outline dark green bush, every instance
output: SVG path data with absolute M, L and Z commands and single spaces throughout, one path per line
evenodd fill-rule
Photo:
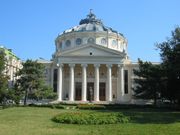
M 94 110 L 98 110 L 105 109 L 105 106 L 104 105 L 90 104 L 80 104 L 76 106 L 78 107 L 76 108 L 81 109 L 85 109 Z
M 100 112 L 93 113 L 77 112 L 72 112 L 70 113 L 62 113 L 52 118 L 53 121 L 58 123 L 75 124 L 96 124 L 94 125 L 99 124 L 110 124 L 125 123 L 129 122 L 129 117 L 125 116 L 121 113 L 112 113 L 102 112 L 104 113 Z
M 55 104 L 39 104 L 41 105 L 33 104 L 29 104 L 30 107 L 43 107 L 55 109 L 74 109 L 77 107 L 75 106 L 69 105 Z
M 51 108 L 55 108 L 53 104 L 39 104 L 41 105 L 35 104 L 30 104 L 27 106 L 34 107 L 40 107 Z

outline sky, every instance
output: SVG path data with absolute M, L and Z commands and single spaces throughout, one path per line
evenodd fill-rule
M 80 20 L 85 18 L 91 8 L 93 13 L 100 19 L 103 21 L 104 25 L 112 28 L 123 34 L 128 39 L 128 53 L 130 58 L 134 63 L 139 58 L 145 61 L 158 62 L 160 61 L 159 51 L 156 48 L 154 44 L 166 41 L 167 37 L 171 37 L 171 31 L 175 29 L 175 27 L 180 25 L 180 0 L 0 0 L 0 44 L 7 48 L 11 48 L 16 55 L 23 60 L 31 59 L 35 60 L 41 57 L 42 58 L 50 60 L 55 50 L 55 38 L 63 31 L 79 24 Z

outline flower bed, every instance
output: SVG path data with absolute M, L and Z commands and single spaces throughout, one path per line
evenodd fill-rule
M 53 121 L 58 123 L 75 124 L 96 124 L 94 125 L 99 124 L 110 124 L 125 123 L 129 122 L 129 117 L 125 116 L 121 113 L 115 113 L 99 112 L 92 112 L 94 113 L 87 112 L 89 113 L 85 112 L 73 112 L 69 113 L 62 113 L 52 118 Z

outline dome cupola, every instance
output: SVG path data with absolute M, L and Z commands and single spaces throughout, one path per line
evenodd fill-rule
M 103 24 L 101 20 L 96 18 L 96 15 L 92 13 L 92 9 L 90 9 L 90 13 L 86 16 L 88 17 L 84 19 L 81 19 L 81 22 L 80 20 L 79 25 L 91 23 L 94 23 L 99 25 L 103 25 Z
M 127 48 L 127 41 L 123 34 L 119 33 L 115 30 L 114 30 L 110 27 L 105 26 L 101 20 L 102 19 L 97 19 L 96 15 L 90 10 L 90 11 L 86 18 L 80 20 L 79 25 L 78 25 L 66 30 L 57 37 L 55 41 L 56 47 L 56 51 L 57 53 L 78 47 L 90 44 L 98 45 L 104 47 L 118 51 L 122 52 L 126 52 Z

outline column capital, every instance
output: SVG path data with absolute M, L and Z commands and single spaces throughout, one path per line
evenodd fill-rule
M 106 67 L 111 68 L 112 68 L 112 64 L 106 64 Z
M 124 64 L 118 64 L 119 69 L 120 68 L 123 68 L 124 66 Z
M 69 64 L 70 67 L 75 67 L 75 64 Z
M 81 64 L 82 67 L 87 67 L 89 65 L 87 64 Z
M 94 68 L 95 67 L 99 68 L 100 66 L 100 64 L 94 64 Z
M 63 67 L 64 65 L 65 64 L 59 63 L 57 63 L 57 67 Z

